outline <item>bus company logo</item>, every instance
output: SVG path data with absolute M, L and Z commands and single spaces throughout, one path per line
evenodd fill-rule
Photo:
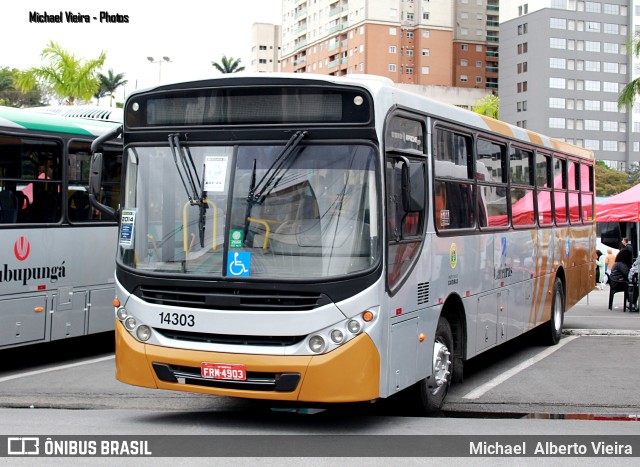
M 455 269 L 458 259 L 457 251 L 455 243 L 452 243 L 450 247 L 449 256 L 450 254 L 450 265 L 452 269 Z
M 14 253 L 16 258 L 20 261 L 26 260 L 30 253 L 30 243 L 24 236 L 20 236 L 14 244 Z

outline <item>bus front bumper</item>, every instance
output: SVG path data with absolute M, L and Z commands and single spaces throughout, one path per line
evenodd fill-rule
M 285 356 L 237 354 L 188 350 L 144 344 L 133 338 L 118 320 L 116 326 L 116 378 L 121 382 L 138 386 L 225 396 L 272 400 L 329 403 L 367 401 L 379 398 L 380 368 L 380 356 L 373 342 L 367 334 L 362 334 L 330 353 L 316 356 Z M 202 362 L 245 365 L 248 380 L 243 382 L 213 380 L 199 376 Z

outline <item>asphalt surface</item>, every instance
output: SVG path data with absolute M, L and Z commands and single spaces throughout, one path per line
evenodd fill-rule
M 565 313 L 564 324 L 564 334 L 595 335 L 640 335 L 640 312 L 623 312 L 623 293 L 614 294 L 613 309 L 608 310 L 609 289 L 606 285 L 604 290 L 595 289 L 579 302 Z

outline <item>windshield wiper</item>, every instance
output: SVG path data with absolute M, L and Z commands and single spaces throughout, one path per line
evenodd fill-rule
M 199 205 L 199 210 L 198 225 L 200 244 L 203 249 L 204 245 L 204 239 L 206 220 L 206 211 L 207 207 L 206 197 L 206 193 L 204 189 L 205 175 L 205 168 L 203 165 L 203 170 L 202 181 L 200 181 L 189 147 L 180 145 L 180 134 L 169 134 L 168 141 L 173 155 L 175 166 L 181 180 L 189 201 L 190 205 Z M 179 157 L 180 163 L 178 161 Z
M 278 184 L 289 167 L 283 167 L 291 160 L 291 156 L 296 148 L 304 137 L 309 133 L 305 130 L 301 130 L 296 132 L 287 142 L 282 150 L 257 184 L 254 187 L 255 177 L 255 164 L 251 180 L 252 184 L 250 188 L 247 200 L 250 206 L 255 203 L 260 204 Z
M 180 143 L 180 134 L 169 134 L 168 139 L 173 156 L 175 165 L 186 192 L 188 199 L 192 205 L 199 204 L 203 204 L 202 198 L 198 192 L 198 187 L 202 186 L 199 178 L 188 146 L 182 147 Z M 182 170 L 180 167 L 182 164 Z M 179 157 L 180 163 L 178 161 Z

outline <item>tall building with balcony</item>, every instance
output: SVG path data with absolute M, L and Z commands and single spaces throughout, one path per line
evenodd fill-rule
M 593 150 L 597 158 L 620 170 L 626 170 L 630 164 L 640 160 L 640 108 L 630 109 L 618 108 L 617 98 L 624 85 L 634 78 L 635 65 L 627 53 L 626 44 L 630 36 L 637 28 L 636 24 L 640 9 L 638 0 L 611 0 L 593 1 L 571 0 L 519 0 L 511 2 L 503 2 L 500 12 L 500 119 Z
M 290 72 L 307 72 L 334 75 L 344 75 L 352 73 L 365 73 L 385 76 L 397 83 L 420 85 L 456 86 L 482 88 L 497 88 L 497 70 L 498 0 L 365 0 L 283 0 L 281 71 Z
M 274 72 L 279 71 L 279 65 L 281 33 L 281 26 L 267 23 L 254 23 L 252 26 L 252 42 L 250 70 L 256 72 Z
M 499 0 L 455 0 L 455 17 L 456 25 L 454 29 L 453 50 L 454 57 L 453 78 L 454 86 L 461 87 L 488 88 L 497 92 L 499 59 L 498 47 L 499 37 Z

